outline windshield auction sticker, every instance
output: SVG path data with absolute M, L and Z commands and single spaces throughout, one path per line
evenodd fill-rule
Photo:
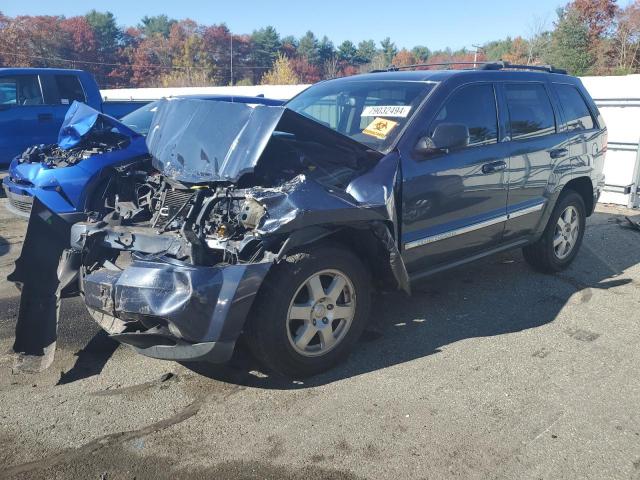
M 363 109 L 361 116 L 368 117 L 376 117 L 380 116 L 385 117 L 395 117 L 406 118 L 411 110 L 411 106 L 368 106 Z
M 385 139 L 388 135 L 398 124 L 397 122 L 383 118 L 377 117 L 363 130 L 363 133 L 380 139 Z

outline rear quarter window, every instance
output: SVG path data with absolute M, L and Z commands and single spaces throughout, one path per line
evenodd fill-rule
M 535 83 L 525 83 L 521 84 L 505 84 L 505 92 L 510 120 L 511 139 L 516 140 L 533 138 L 556 133 L 555 116 L 546 89 L 543 84 Z
M 576 131 L 589 130 L 595 128 L 595 122 L 591 113 L 582 95 L 577 88 L 571 85 L 563 84 L 553 84 L 561 103 L 565 119 L 565 124 L 568 131 Z

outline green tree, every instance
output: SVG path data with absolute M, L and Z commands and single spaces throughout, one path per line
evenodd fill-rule
M 253 77 L 255 83 L 262 75 L 266 71 L 271 68 L 275 60 L 277 59 L 281 49 L 281 43 L 279 35 L 275 28 L 271 26 L 266 27 L 253 32 L 250 39 L 251 43 L 251 49 L 250 58 L 251 62 L 255 68 Z
M 121 32 L 116 23 L 114 15 L 110 12 L 99 12 L 94 9 L 85 15 L 85 18 L 92 29 L 98 46 L 99 51 L 104 53 L 109 52 L 114 52 L 118 45 L 121 36 Z
M 284 44 L 290 45 L 296 48 L 297 50 L 298 44 L 298 40 L 292 35 L 288 35 L 284 37 L 281 40 L 282 45 L 286 45 Z
M 397 54 L 398 50 L 394 42 L 392 42 L 390 38 L 387 37 L 381 41 L 381 47 L 382 53 L 385 59 L 389 65 L 392 63 L 393 59 Z
M 307 59 L 308 62 L 312 64 L 317 65 L 319 61 L 319 46 L 318 41 L 313 32 L 309 31 L 302 37 L 301 36 L 298 47 L 298 55 Z
M 324 66 L 326 62 L 333 58 L 335 51 L 334 45 L 332 41 L 326 36 L 323 36 L 318 45 L 318 66 Z
M 556 24 L 556 28 L 552 34 L 552 40 L 549 53 L 549 59 L 555 66 L 567 69 L 570 74 L 579 76 L 587 74 L 590 70 L 595 60 L 591 52 L 590 41 L 589 28 L 581 19 L 577 12 L 572 9 L 564 9 L 559 12 L 559 18 Z
M 356 54 L 356 62 L 363 64 L 372 62 L 377 52 L 376 43 L 374 40 L 367 40 L 363 41 L 359 41 Z
M 162 15 L 152 16 L 144 16 L 141 20 L 140 24 L 138 24 L 138 29 L 142 31 L 144 35 L 148 37 L 157 34 L 161 35 L 165 38 L 168 38 L 172 27 L 176 23 L 176 19 L 170 19 L 167 15 L 163 14 Z
M 352 64 L 356 58 L 357 54 L 357 50 L 354 44 L 348 40 L 343 41 L 338 47 L 337 54 L 339 60 Z
M 100 12 L 92 10 L 84 16 L 93 33 L 93 36 L 96 42 L 96 57 L 97 61 L 105 65 L 96 65 L 92 72 L 100 85 L 107 85 L 115 69 L 113 64 L 120 63 L 120 43 L 123 35 L 121 31 L 118 27 L 114 15 L 110 12 Z
M 513 41 L 511 37 L 507 37 L 506 39 L 500 40 L 492 41 L 484 45 L 482 49 L 485 53 L 488 60 L 493 61 L 501 60 L 505 58 L 511 51 L 513 47 Z
M 420 45 L 412 48 L 411 53 L 418 63 L 426 63 L 431 55 L 431 52 L 429 48 L 425 46 Z

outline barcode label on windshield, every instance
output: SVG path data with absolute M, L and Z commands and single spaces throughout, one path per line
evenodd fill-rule
M 411 106 L 368 106 L 363 109 L 362 116 L 369 117 L 399 117 L 403 118 L 407 117 L 411 109 Z

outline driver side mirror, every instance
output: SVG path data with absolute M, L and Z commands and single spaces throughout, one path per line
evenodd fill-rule
M 470 138 L 468 127 L 463 124 L 443 123 L 437 125 L 431 137 L 427 136 L 420 138 L 415 148 L 416 153 L 427 156 L 439 153 L 448 153 L 452 150 L 463 148 L 468 146 Z

